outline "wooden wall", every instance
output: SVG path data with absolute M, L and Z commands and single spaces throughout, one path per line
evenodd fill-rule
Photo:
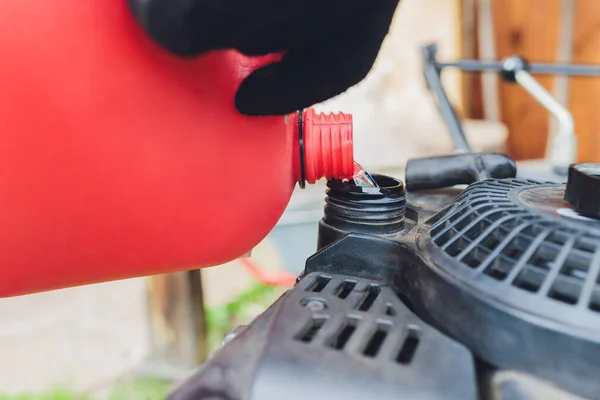
M 519 54 L 532 61 L 555 61 L 558 41 L 558 35 L 560 0 L 493 0 L 493 7 L 497 56 L 501 58 L 513 55 Z M 547 134 L 549 126 L 549 114 L 521 88 L 515 85 L 501 84 L 500 91 L 501 117 L 509 129 L 508 149 L 515 158 L 520 159 L 543 158 L 545 153 Z M 548 89 L 552 91 L 553 77 L 540 77 L 538 81 Z
M 586 162 L 600 162 L 600 78 L 573 78 L 571 84 L 570 108 L 575 119 L 576 129 L 580 143 L 579 150 L 579 161 Z M 574 62 L 600 64 L 600 0 L 575 0 L 575 25 L 573 53 Z
M 563 2 L 569 0 L 492 0 L 492 4 L 497 57 L 501 58 L 517 54 L 535 62 L 556 62 L 561 31 Z M 550 121 L 550 115 L 522 89 L 514 85 L 500 83 L 499 100 L 502 120 L 509 129 L 508 152 L 517 159 L 530 159 L 543 158 L 545 154 Z M 579 161 L 600 163 L 600 78 L 574 78 L 569 81 L 569 107 L 575 118 L 576 132 L 580 140 Z M 600 0 L 572 0 L 575 5 L 574 27 L 572 49 L 572 63 L 600 63 Z M 473 90 L 467 115 L 474 118 L 482 117 L 481 90 L 479 83 L 471 84 Z M 550 76 L 538 76 L 539 81 L 548 89 L 554 91 L 555 79 Z

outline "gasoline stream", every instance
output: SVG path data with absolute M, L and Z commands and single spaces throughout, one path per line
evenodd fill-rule
M 356 186 L 367 188 L 375 188 L 379 187 L 378 185 L 371 175 L 358 163 L 354 161 L 354 173 L 352 178 Z

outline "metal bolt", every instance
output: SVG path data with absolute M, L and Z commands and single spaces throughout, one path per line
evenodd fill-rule
M 324 304 L 321 302 L 312 300 L 307 303 L 305 307 L 314 312 L 321 311 L 325 309 L 325 304 Z

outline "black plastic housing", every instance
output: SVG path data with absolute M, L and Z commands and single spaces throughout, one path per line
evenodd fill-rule
M 405 228 L 406 194 L 402 181 L 383 175 L 371 175 L 379 187 L 375 188 L 368 188 L 357 186 L 350 182 L 331 180 L 327 183 L 328 187 L 324 215 L 319 225 L 319 236 L 317 248 L 321 249 L 351 232 L 382 236 L 394 235 L 401 231 Z
M 516 163 L 509 157 L 503 154 L 489 153 L 466 153 L 454 155 L 413 159 L 409 160 L 406 167 L 406 182 L 407 190 L 412 191 L 437 189 L 459 185 L 465 185 L 489 178 L 514 178 L 517 172 Z
M 582 215 L 594 218 L 600 218 L 600 164 L 574 164 L 569 167 L 568 174 L 568 180 L 564 197 L 573 207 L 576 211 Z
M 201 370 L 174 393 L 168 400 L 213 399 L 240 400 L 286 399 L 295 400 L 431 399 L 530 400 L 566 399 L 573 395 L 600 400 L 600 229 L 563 217 L 556 211 L 563 206 L 564 186 L 517 179 L 479 181 L 463 191 L 451 189 L 406 194 L 399 181 L 376 175 L 383 189 L 367 189 L 341 182 L 330 182 L 325 216 L 319 228 L 321 249 L 307 260 L 305 270 L 295 286 L 246 327 L 235 332 L 236 337 L 215 354 Z

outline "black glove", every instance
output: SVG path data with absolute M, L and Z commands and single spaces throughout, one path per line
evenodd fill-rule
M 364 79 L 373 65 L 390 25 L 399 0 L 128 0 L 131 9 L 146 31 L 163 47 L 179 56 L 192 57 L 214 49 L 235 49 L 247 55 L 263 55 L 271 53 L 286 52 L 282 60 L 257 70 L 242 83 L 236 96 L 236 106 L 241 113 L 252 115 L 286 114 L 334 97 Z

